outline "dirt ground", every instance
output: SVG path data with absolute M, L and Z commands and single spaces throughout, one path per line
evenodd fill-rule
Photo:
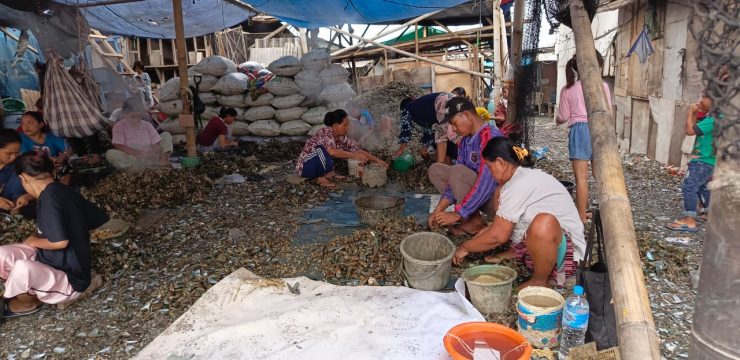
M 94 244 L 94 270 L 104 276 L 104 286 L 64 311 L 48 305 L 35 315 L 5 321 L 0 327 L 0 357 L 10 359 L 124 359 L 132 357 L 178 317 L 211 286 L 240 266 L 265 277 L 286 277 L 303 275 L 338 283 L 394 283 L 396 279 L 384 275 L 392 273 L 400 255 L 393 251 L 402 238 L 421 229 L 414 221 L 399 219 L 372 229 L 360 229 L 351 236 L 335 239 L 328 244 L 293 245 L 292 240 L 301 223 L 301 216 L 310 207 L 332 197 L 337 192 L 309 184 L 293 185 L 284 180 L 293 170 L 291 158 L 296 157 L 300 145 L 280 145 L 258 149 L 257 159 L 215 159 L 198 171 L 172 171 L 157 175 L 112 176 L 93 189 L 86 189 L 84 193 L 119 217 L 135 224 L 125 236 Z M 690 326 L 695 294 L 689 272 L 698 268 L 704 231 L 688 235 L 673 233 L 662 226 L 678 214 L 681 202 L 680 177 L 672 175 L 657 163 L 638 156 L 624 156 L 624 169 L 655 320 L 661 339 L 661 352 L 666 359 L 687 358 Z M 534 147 L 547 146 L 551 149 L 539 166 L 559 177 L 573 178 L 567 156 L 567 132 L 543 118 L 538 120 Z M 415 192 L 428 193 L 432 190 L 421 167 L 408 174 L 389 174 L 392 180 Z M 0 229 L 0 244 L 10 243 L 25 236 L 32 226 L 7 219 Z M 234 172 L 244 175 L 247 181 L 240 184 L 217 184 L 214 179 Z M 340 187 L 356 186 L 357 181 L 347 180 Z M 163 197 L 155 194 L 165 190 L 177 195 Z M 347 261 L 355 261 L 358 271 L 346 266 Z

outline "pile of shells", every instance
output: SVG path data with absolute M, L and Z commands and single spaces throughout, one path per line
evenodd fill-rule
M 400 242 L 408 235 L 421 231 L 421 226 L 412 218 L 406 218 L 381 223 L 371 228 L 360 230 L 349 236 L 335 238 L 320 249 L 317 259 L 324 278 L 329 282 L 348 285 L 401 285 L 403 281 L 401 266 L 402 258 L 399 248 Z
M 36 223 L 30 220 L 26 220 L 21 216 L 16 216 L 4 214 L 0 214 L 0 245 L 11 244 L 21 242 L 27 237 L 36 233 Z

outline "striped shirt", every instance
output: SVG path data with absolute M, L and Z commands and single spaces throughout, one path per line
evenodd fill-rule
M 457 164 L 461 164 L 475 171 L 478 175 L 471 189 L 463 199 L 455 199 L 451 187 L 448 185 L 442 196 L 455 205 L 455 211 L 465 220 L 489 201 L 497 185 L 484 161 L 482 157 L 482 151 L 489 140 L 494 137 L 503 135 L 496 127 L 486 123 L 476 134 L 463 137 L 458 144 L 458 153 Z

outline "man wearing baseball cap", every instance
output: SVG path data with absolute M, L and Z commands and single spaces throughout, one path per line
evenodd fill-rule
M 474 234 L 486 224 L 478 210 L 482 210 L 491 217 L 495 213 L 492 196 L 497 185 L 486 166 L 481 154 L 486 144 L 491 138 L 503 135 L 496 127 L 482 120 L 478 114 L 474 105 L 467 99 L 460 97 L 454 97 L 447 102 L 443 122 L 452 127 L 453 131 L 462 137 L 458 144 L 458 155 L 456 164 L 452 166 L 441 163 L 435 163 L 429 168 L 428 173 L 430 180 L 443 196 L 428 221 L 430 227 L 445 226 L 450 226 L 450 232 L 454 235 Z M 455 204 L 454 211 L 448 212 L 444 210 L 451 204 Z M 459 225 L 452 226 L 458 222 L 463 222 Z

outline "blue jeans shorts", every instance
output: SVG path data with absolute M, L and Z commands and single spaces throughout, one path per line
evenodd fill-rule
M 570 160 L 592 160 L 592 149 L 588 122 L 577 122 L 570 126 L 568 138 L 569 138 L 569 156 Z

